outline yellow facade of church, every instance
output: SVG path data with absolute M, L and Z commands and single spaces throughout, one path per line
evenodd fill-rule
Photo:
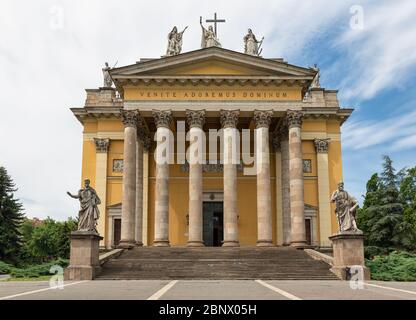
M 303 180 L 305 219 L 311 220 L 305 225 L 308 243 L 315 246 L 329 246 L 328 236 L 337 231 L 337 223 L 333 204 L 329 203 L 330 193 L 342 179 L 341 125 L 353 110 L 339 108 L 335 91 L 309 87 L 315 75 L 314 71 L 289 65 L 281 60 L 272 60 L 248 56 L 219 48 L 208 48 L 177 56 L 139 62 L 134 65 L 111 70 L 116 89 L 104 88 L 87 90 L 87 100 L 84 107 L 71 109 L 83 125 L 82 181 L 88 178 L 101 199 L 98 231 L 104 238 L 102 246 L 111 247 L 116 245 L 121 238 L 120 224 L 123 193 L 123 171 L 119 168 L 124 158 L 124 125 L 119 114 L 121 109 L 136 109 L 145 121 L 152 141 L 156 128 L 152 119 L 152 109 L 172 110 L 174 121 L 170 126 L 175 133 L 177 120 L 185 120 L 187 109 L 206 110 L 205 132 L 210 128 L 220 129 L 219 112 L 223 109 L 238 109 L 240 113 L 240 128 L 256 129 L 252 119 L 254 110 L 273 110 L 273 118 L 270 127 L 270 191 L 272 219 L 272 240 L 275 245 L 283 245 L 282 153 L 272 146 L 273 131 L 284 117 L 286 110 L 299 110 L 304 113 L 301 128 L 301 151 L 304 164 Z M 189 173 L 183 170 L 180 164 L 170 164 L 169 169 L 169 245 L 186 245 L 188 241 L 189 215 Z M 257 245 L 257 176 L 237 172 L 238 239 L 241 246 Z M 155 145 L 154 141 L 143 155 L 143 192 L 141 237 L 144 245 L 152 245 L 155 237 L 156 165 L 154 158 Z M 223 172 L 204 172 L 202 184 L 203 198 L 209 201 L 209 197 L 222 197 L 223 186 Z M 327 149 L 320 153 L 315 142 L 317 140 L 329 141 Z M 97 139 L 105 139 L 108 144 L 100 149 Z

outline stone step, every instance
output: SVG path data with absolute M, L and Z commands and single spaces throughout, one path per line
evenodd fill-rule
M 288 247 L 259 248 L 255 247 L 219 248 L 206 247 L 198 248 L 174 247 L 165 248 L 149 247 L 142 247 L 124 251 L 118 258 L 110 260 L 104 264 L 98 279 L 196 279 L 219 279 L 271 279 L 290 280 L 297 279 L 302 280 L 311 279 L 334 280 L 338 278 L 329 271 L 329 265 L 321 261 L 316 261 L 303 251 Z

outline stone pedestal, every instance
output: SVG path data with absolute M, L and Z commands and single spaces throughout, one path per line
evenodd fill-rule
M 99 242 L 104 238 L 94 232 L 76 231 L 71 233 L 70 237 L 71 241 L 70 256 L 70 265 L 65 269 L 64 276 L 64 280 L 74 280 L 78 281 L 83 280 L 92 280 L 98 275 L 101 269 L 99 261 Z
M 370 273 L 369 269 L 365 267 L 364 252 L 364 243 L 363 245 L 364 235 L 360 232 L 343 232 L 331 236 L 328 238 L 332 241 L 333 249 L 333 266 L 330 270 L 343 280 L 349 280 L 350 275 L 346 270 L 360 266 L 364 272 L 362 280 L 370 280 Z

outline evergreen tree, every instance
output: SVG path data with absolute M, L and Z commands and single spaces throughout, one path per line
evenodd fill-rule
M 398 189 L 399 180 L 392 163 L 392 161 L 388 156 L 384 156 L 383 169 L 376 183 L 374 175 L 367 186 L 370 187 L 369 197 L 365 201 L 366 205 L 363 209 L 361 215 L 362 222 L 364 225 L 364 230 L 367 234 L 367 244 L 382 247 L 396 247 L 398 248 L 411 246 L 413 240 L 411 226 L 404 218 L 404 210 L 403 205 L 400 200 L 399 187 Z
M 14 193 L 18 190 L 4 167 L 0 167 L 0 260 L 6 260 L 4 261 L 14 262 L 18 259 L 19 251 L 21 244 L 21 236 L 19 228 L 24 218 L 22 205 L 19 200 L 14 198 Z

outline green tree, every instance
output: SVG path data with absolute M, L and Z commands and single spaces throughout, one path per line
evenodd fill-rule
M 77 226 L 77 222 L 70 217 L 68 221 L 62 222 L 56 221 L 49 217 L 39 225 L 34 228 L 31 237 L 26 244 L 28 252 L 35 262 L 43 262 L 58 258 L 69 258 L 70 240 L 69 238 L 70 232 L 76 230 Z
M 399 173 L 400 179 L 400 198 L 404 208 L 404 216 L 406 221 L 412 225 L 413 233 L 416 234 L 416 167 L 411 168 L 406 168 L 402 169 Z
M 404 218 L 404 207 L 401 201 L 399 189 L 399 176 L 394 169 L 392 161 L 388 156 L 383 156 L 383 170 L 379 176 L 373 175 L 367 184 L 367 192 L 362 210 L 359 213 L 359 226 L 366 232 L 367 238 L 366 244 L 372 246 L 385 247 L 408 248 L 412 246 L 414 238 L 411 226 Z
M 4 260 L 10 262 L 16 262 L 21 244 L 21 235 L 19 229 L 24 217 L 22 205 L 18 199 L 15 199 L 14 194 L 17 190 L 16 186 L 4 167 L 0 167 L 0 260 Z

